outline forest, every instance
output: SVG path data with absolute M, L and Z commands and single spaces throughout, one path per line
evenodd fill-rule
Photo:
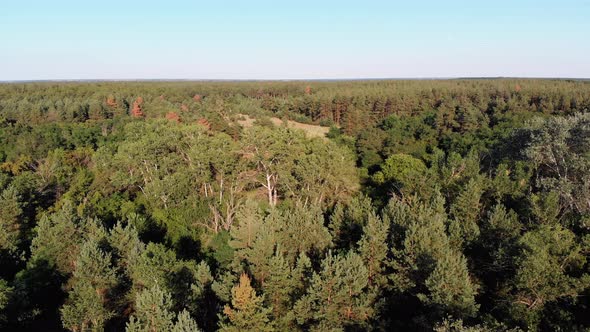
M 590 331 L 590 81 L 537 79 L 451 79 L 447 80 L 282 81 L 221 81 L 35 82 L 0 83 L 0 331 L 434 331 Z

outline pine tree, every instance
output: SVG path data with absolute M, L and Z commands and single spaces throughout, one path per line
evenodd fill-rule
M 266 281 L 262 286 L 265 296 L 265 302 L 269 308 L 272 308 L 272 319 L 278 330 L 291 330 L 295 328 L 293 325 L 295 318 L 291 309 L 293 305 L 292 299 L 296 293 L 302 290 L 301 280 L 303 279 L 302 270 L 303 266 L 299 265 L 298 268 L 292 268 L 287 260 L 280 253 L 280 248 L 277 248 L 275 254 L 269 259 L 270 273 Z M 300 264 L 304 264 L 302 261 Z
M 175 252 L 160 244 L 149 243 L 141 254 L 129 267 L 129 274 L 132 284 L 132 292 L 136 293 L 146 289 L 150 289 L 156 286 L 160 287 L 164 292 L 172 294 L 173 308 L 177 310 L 190 306 L 195 297 L 199 297 L 209 283 L 211 278 L 209 268 L 205 263 L 197 264 L 193 261 L 185 261 L 177 258 Z
M 450 211 L 452 218 L 449 222 L 449 229 L 450 239 L 453 246 L 458 249 L 467 244 L 471 243 L 479 236 L 480 232 L 478 222 L 480 211 L 480 201 L 483 190 L 479 179 L 471 178 L 463 190 L 456 199 L 451 206 Z
M 357 244 L 360 239 L 360 234 L 362 234 L 362 228 L 366 223 L 370 215 L 375 213 L 375 211 L 370 198 L 363 195 L 360 195 L 353 198 L 348 204 L 338 203 L 335 208 L 330 218 L 328 226 L 329 230 L 333 237 L 333 242 L 337 248 L 350 248 Z
M 236 217 L 237 224 L 231 228 L 230 232 L 232 239 L 229 243 L 231 247 L 239 251 L 241 249 L 251 248 L 256 237 L 263 222 L 264 218 L 258 210 L 258 205 L 255 201 L 248 200 L 236 213 Z
M 387 239 L 388 240 L 389 223 L 382 221 L 381 218 L 373 213 L 371 213 L 364 228 L 364 233 L 359 243 L 359 252 L 368 270 L 368 282 L 371 287 L 379 288 L 384 286 L 386 282 L 384 273 L 383 272 L 386 262 L 388 251 Z
M 519 221 L 516 213 L 512 210 L 507 210 L 505 206 L 501 204 L 496 204 L 487 214 L 487 218 L 482 224 L 482 233 L 479 241 L 485 252 L 486 262 L 483 269 L 476 271 L 480 274 L 486 274 L 493 277 L 496 284 L 503 284 L 497 282 L 510 277 L 516 268 L 514 258 L 517 256 L 520 249 L 517 242 L 521 232 L 524 227 Z
M 243 255 L 256 281 L 263 285 L 270 274 L 272 267 L 270 263 L 270 260 L 274 253 L 277 242 L 275 236 L 277 235 L 272 231 L 268 230 L 268 224 L 267 224 L 260 228 L 261 232 L 257 236 L 255 241 L 253 242 L 252 247 L 245 250 L 243 250 Z
M 444 201 L 441 196 L 435 196 L 432 202 L 417 202 L 405 208 L 396 208 L 398 215 L 394 217 L 393 227 L 398 227 L 404 236 L 399 240 L 399 248 L 394 250 L 394 259 L 391 264 L 395 272 L 391 276 L 395 286 L 401 290 L 411 290 L 415 287 L 422 285 L 435 267 L 436 263 L 450 246 L 445 226 L 447 219 L 444 210 Z M 405 204 L 398 201 L 393 201 L 394 204 Z M 397 226 L 398 221 L 401 225 Z
M 124 227 L 120 221 L 109 231 L 108 241 L 113 250 L 114 254 L 117 259 L 117 264 L 122 271 L 128 273 L 131 266 L 136 263 L 140 255 L 145 249 L 145 244 L 139 239 L 139 235 L 136 228 L 129 224 Z
M 8 187 L 7 189 L 3 190 L 0 196 L 0 249 L 6 250 L 12 253 L 16 252 L 19 244 L 20 230 L 21 227 L 19 217 L 21 215 L 22 211 L 16 189 L 13 187 Z
M 436 267 L 425 282 L 425 286 L 429 289 L 429 293 L 428 297 L 422 294 L 418 295 L 423 301 L 431 305 L 442 312 L 458 317 L 469 317 L 474 315 L 479 307 L 475 302 L 475 295 L 477 295 L 477 287 L 470 278 L 465 257 L 461 254 L 448 249 L 447 251 L 436 263 Z
M 7 281 L 3 279 L 0 279 L 0 327 L 2 327 L 2 323 L 3 323 L 6 317 L 4 315 L 4 309 L 8 304 L 10 300 L 10 297 L 13 291 L 13 288 L 9 285 Z
M 334 256 L 330 252 L 322 262 L 322 267 L 320 273 L 314 273 L 308 291 L 296 304 L 294 308 L 298 323 L 305 328 L 309 326 L 312 331 L 342 330 L 347 326 L 362 326 L 373 314 L 373 305 L 374 297 L 368 290 L 368 271 L 359 255 L 351 251 L 346 256 Z
M 172 332 L 199 332 L 200 330 L 197 325 L 195 321 L 185 309 L 178 314 L 176 323 L 174 325 L 171 331 Z
M 332 244 L 330 232 L 324 225 L 324 217 L 319 206 L 297 206 L 294 208 L 279 214 L 271 214 L 268 219 L 267 223 L 275 226 L 277 242 L 281 244 L 281 248 L 285 256 L 292 265 L 294 263 L 299 253 L 309 253 L 313 251 L 321 252 L 327 248 Z M 277 218 L 271 219 L 274 215 Z
M 126 326 L 126 332 L 145 332 L 168 331 L 179 332 L 192 331 L 199 332 L 196 322 L 190 316 L 188 312 L 184 310 L 177 315 L 176 323 L 174 322 L 175 314 L 171 311 L 172 305 L 172 299 L 170 294 L 165 292 L 157 285 L 153 287 L 145 290 L 137 295 L 135 306 L 135 313 L 131 316 L 129 321 Z
M 274 330 L 270 321 L 269 317 L 271 310 L 263 307 L 263 298 L 257 295 L 251 285 L 251 281 L 247 274 L 242 273 L 238 284 L 232 288 L 232 294 L 231 305 L 225 305 L 223 312 L 228 322 L 222 323 L 220 331 L 233 332 L 241 332 L 272 331 Z
M 72 279 L 70 282 L 73 285 L 66 303 L 61 310 L 62 322 L 65 327 L 73 331 L 101 331 L 106 321 L 115 314 L 109 308 L 109 293 L 116 285 L 118 281 L 114 271 L 111 265 L 111 255 L 103 252 L 95 241 L 87 241 L 82 247 L 80 254 L 75 263 L 75 268 Z
M 48 216 L 42 217 L 36 228 L 36 237 L 32 240 L 31 251 L 32 261 L 38 260 L 50 262 L 49 264 L 55 266 L 60 273 L 67 275 L 75 270 L 75 264 L 81 247 L 85 240 L 93 238 L 97 241 L 106 237 L 105 230 L 99 224 L 98 220 L 92 219 L 84 219 L 77 216 L 73 205 L 70 201 L 66 201 L 60 210 Z

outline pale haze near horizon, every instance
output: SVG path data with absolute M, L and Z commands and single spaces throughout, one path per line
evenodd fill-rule
M 78 1 L 1 1 L 0 6 L 0 80 L 103 79 L 317 79 L 475 77 L 549 77 L 590 78 L 590 1 L 433 1 L 294 1 L 282 4 L 277 1 L 107 1 L 89 3 Z

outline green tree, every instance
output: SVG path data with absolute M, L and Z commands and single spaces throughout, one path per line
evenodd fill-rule
M 0 328 L 2 325 L 6 318 L 4 314 L 4 310 L 10 301 L 10 298 L 13 292 L 13 288 L 9 285 L 7 281 L 3 279 L 0 279 Z
M 109 295 L 113 288 L 117 285 L 118 281 L 117 277 L 111 263 L 111 255 L 102 251 L 95 241 L 87 241 L 82 247 L 78 258 L 75 263 L 75 269 L 70 283 L 72 288 L 66 303 L 61 309 L 61 314 L 63 326 L 72 331 L 102 331 L 105 323 L 109 319 L 114 316 L 114 312 L 109 308 Z
M 469 274 L 465 257 L 459 253 L 449 251 L 438 260 L 435 268 L 425 282 L 425 286 L 428 288 L 429 294 L 427 297 L 420 293 L 419 297 L 429 304 L 433 305 L 443 312 L 451 314 L 457 317 L 469 317 L 474 315 L 480 306 L 476 304 L 475 297 L 477 294 L 477 287 L 473 282 Z
M 14 187 L 9 187 L 0 193 L 0 249 L 6 250 L 14 254 L 18 249 L 20 241 L 20 234 L 21 224 L 19 216 L 23 213 L 19 203 L 19 199 L 16 191 Z
M 411 194 L 424 191 L 427 184 L 427 175 L 428 171 L 425 165 L 421 160 L 405 154 L 396 154 L 389 156 L 381 166 L 381 170 L 376 173 L 373 177 L 373 181 L 378 184 L 388 184 L 392 186 L 397 193 L 406 194 Z
M 146 289 L 137 295 L 135 305 L 135 312 L 130 318 L 126 326 L 126 332 L 141 332 L 164 331 L 182 332 L 187 331 L 199 331 L 197 324 L 190 316 L 188 312 L 183 310 L 177 316 L 171 311 L 172 304 L 171 295 L 163 291 L 157 285 L 151 288 Z M 175 315 L 177 320 L 174 321 Z
M 553 191 L 559 195 L 560 206 L 563 212 L 572 211 L 579 213 L 590 213 L 590 189 L 587 184 L 590 183 L 590 175 L 587 171 L 590 167 L 590 115 L 586 113 L 570 117 L 552 117 L 546 120 L 537 119 L 530 124 L 529 128 L 524 129 L 524 136 L 528 138 L 527 146 L 524 150 L 524 155 L 535 165 L 537 185 L 546 191 Z
M 543 308 L 548 304 L 559 299 L 566 300 L 573 300 L 590 283 L 590 278 L 585 267 L 586 261 L 585 254 L 588 250 L 587 244 L 584 246 L 577 242 L 575 234 L 559 225 L 541 225 L 539 228 L 528 232 L 523 235 L 519 242 L 523 249 L 517 260 L 518 269 L 514 281 L 514 290 L 513 301 L 515 318 L 524 322 L 529 328 L 534 329 L 539 322 Z
M 324 258 L 320 272 L 313 274 L 309 288 L 306 293 L 296 304 L 294 308 L 298 323 L 304 327 L 314 331 L 324 331 L 341 330 L 347 327 L 361 327 L 374 315 L 373 304 L 374 298 L 368 290 L 369 273 L 360 256 L 352 251 L 344 256 L 335 256 L 330 253 Z
M 478 223 L 480 218 L 481 203 L 480 202 L 483 191 L 482 185 L 480 179 L 473 178 L 468 182 L 463 190 L 459 194 L 451 205 L 450 210 L 452 217 L 449 221 L 449 229 L 450 239 L 454 248 L 459 248 L 474 241 L 479 236 L 480 232 Z
M 386 278 L 384 273 L 387 261 L 387 256 L 389 251 L 387 243 L 389 236 L 389 222 L 382 221 L 380 217 L 372 213 L 371 213 L 363 230 L 364 234 L 359 242 L 359 252 L 368 270 L 368 282 L 371 287 L 380 288 L 385 286 L 386 282 Z
M 160 244 L 149 243 L 141 254 L 129 267 L 129 274 L 132 284 L 132 292 L 136 293 L 146 289 L 150 289 L 157 286 L 167 293 L 171 294 L 173 308 L 178 310 L 189 307 L 195 298 L 199 298 L 205 288 L 210 282 L 212 278 L 210 275 L 209 267 L 204 263 L 197 264 L 193 261 L 187 261 L 178 259 L 173 251 Z
M 285 128 L 272 129 L 261 127 L 254 127 L 247 130 L 242 140 L 242 153 L 251 166 L 256 172 L 255 181 L 265 189 L 269 206 L 275 206 L 278 202 L 279 195 L 286 193 L 289 187 L 293 185 L 295 180 L 289 170 L 293 167 L 293 161 L 296 156 L 302 153 L 304 137 L 302 133 Z
M 106 237 L 105 231 L 99 224 L 98 220 L 80 218 L 76 213 L 73 206 L 70 201 L 66 201 L 61 209 L 50 215 L 42 217 L 36 228 L 36 236 L 33 238 L 31 248 L 32 256 L 31 261 L 44 260 L 48 262 L 53 266 L 61 273 L 65 275 L 72 273 L 75 269 L 75 264 L 82 245 L 86 239 Z
M 347 201 L 359 188 L 358 184 L 359 180 L 358 173 L 355 167 L 352 152 L 346 148 L 341 147 L 331 142 L 327 142 L 318 138 L 309 140 L 304 143 L 304 149 L 301 153 L 294 155 L 293 176 L 296 181 L 291 188 L 291 196 L 304 205 L 331 206 L 340 201 Z
M 340 202 L 336 205 L 329 219 L 328 228 L 335 244 L 337 248 L 350 248 L 357 244 L 362 233 L 362 230 L 370 216 L 375 215 L 375 209 L 370 198 L 363 195 L 359 195 L 352 198 L 348 203 Z

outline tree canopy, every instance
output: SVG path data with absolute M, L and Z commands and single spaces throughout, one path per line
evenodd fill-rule
M 590 329 L 590 85 L 587 81 L 526 79 L 432 80 L 301 82 L 49 82 L 0 84 L 0 331 L 434 331 L 582 331 Z

